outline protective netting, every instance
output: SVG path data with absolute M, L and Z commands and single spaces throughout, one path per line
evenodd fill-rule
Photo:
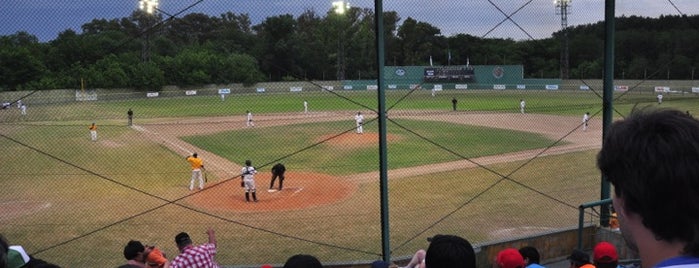
M 534 235 L 577 226 L 579 204 L 600 199 L 601 178 L 594 161 L 602 138 L 602 86 L 604 47 L 604 2 L 536 1 L 395 1 L 383 2 L 384 48 L 376 49 L 374 1 L 352 0 L 344 13 L 328 1 L 161 1 L 151 15 L 138 10 L 138 3 L 97 3 L 91 7 L 52 2 L 51 7 L 11 1 L 0 11 L 3 28 L 0 44 L 2 67 L 0 125 L 1 168 L 0 212 L 1 233 L 13 244 L 22 245 L 30 254 L 65 267 L 114 267 L 125 262 L 121 251 L 130 239 L 161 248 L 171 260 L 178 252 L 173 239 L 178 232 L 188 232 L 196 244 L 206 242 L 206 228 L 214 228 L 218 244 L 217 262 L 229 266 L 258 266 L 265 263 L 279 264 L 297 253 L 313 254 L 324 263 L 362 263 L 382 258 L 381 141 L 385 141 L 385 156 L 389 245 L 393 259 L 403 258 L 428 245 L 425 239 L 436 234 L 458 234 L 476 245 Z M 699 52 L 699 7 L 692 0 L 658 1 L 617 0 L 614 117 L 624 117 L 633 107 L 655 105 L 698 113 L 699 82 L 694 81 Z M 240 181 L 241 169 L 248 158 L 259 172 L 255 177 L 257 202 L 247 202 Z M 190 185 L 191 168 L 185 157 L 196 152 L 204 161 L 205 188 L 198 191 L 198 179 Z M 272 165 L 283 162 L 287 170 L 282 191 L 270 184 Z M 384 55 L 384 86 L 377 84 L 378 54 Z M 586 222 L 599 225 L 599 210 L 589 210 Z M 97 127 L 94 141 L 87 126 L 94 122 Z M 15 25 L 27 20 L 40 27 Z

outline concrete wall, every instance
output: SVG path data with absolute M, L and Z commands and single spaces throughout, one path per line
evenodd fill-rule
M 478 268 L 491 268 L 492 263 L 499 251 L 508 248 L 520 248 L 526 246 L 534 246 L 540 252 L 542 265 L 551 264 L 563 261 L 569 256 L 573 249 L 577 247 L 578 239 L 578 228 L 574 228 L 558 230 L 551 232 L 512 240 L 502 241 L 498 241 L 486 244 L 474 245 L 476 252 L 477 264 Z M 620 236 L 618 232 L 603 231 L 597 226 L 589 225 L 584 228 L 582 236 L 588 238 L 583 240 L 583 249 L 589 251 L 593 248 L 595 244 L 601 240 L 617 242 L 621 240 Z M 323 267 L 342 268 L 370 268 L 370 261 L 365 261 L 352 264 L 327 264 Z M 411 256 L 399 257 L 393 256 L 394 262 L 400 266 L 406 265 L 409 261 Z M 620 258 L 626 257 L 620 250 Z M 600 236 L 603 232 L 606 236 Z M 621 248 L 618 244 L 616 248 Z

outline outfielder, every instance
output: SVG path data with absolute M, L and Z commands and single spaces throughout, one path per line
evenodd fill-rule
M 363 124 L 364 118 L 360 111 L 355 115 L 356 127 L 356 133 L 361 134 L 363 133 Z
M 246 202 L 250 202 L 250 193 L 252 193 L 252 197 L 254 202 L 258 201 L 256 197 L 256 188 L 254 178 L 254 176 L 257 172 L 254 167 L 251 166 L 251 160 L 246 160 L 245 163 L 246 166 L 242 168 L 241 172 L 243 181 L 243 186 L 245 189 L 245 194 Z
M 200 190 L 204 188 L 204 181 L 202 173 L 202 169 L 204 169 L 204 165 L 202 159 L 198 157 L 197 153 L 193 153 L 192 155 L 187 157 L 186 160 L 190 163 L 192 170 L 192 171 L 189 188 L 190 191 L 193 190 L 194 183 L 195 179 L 199 179 L 199 188 Z

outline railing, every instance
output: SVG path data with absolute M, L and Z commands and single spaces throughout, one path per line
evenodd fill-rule
M 579 207 L 579 216 L 578 233 L 578 237 L 577 248 L 582 250 L 583 248 L 583 233 L 585 214 L 585 210 L 588 208 L 606 205 L 611 204 L 612 200 L 610 199 L 603 199 L 605 200 L 601 200 L 582 204 Z

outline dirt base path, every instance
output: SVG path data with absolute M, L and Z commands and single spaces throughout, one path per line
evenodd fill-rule
M 210 189 L 205 189 L 207 194 L 194 195 L 192 200 L 195 204 L 214 210 L 255 211 L 296 210 L 336 202 L 348 197 L 356 190 L 359 184 L 379 180 L 379 171 L 335 177 L 326 174 L 289 172 L 287 178 L 295 178 L 286 182 L 282 191 L 267 192 L 268 174 L 260 174 L 257 182 L 259 205 L 253 206 L 242 206 L 245 201 L 242 188 L 238 191 L 231 191 L 231 187 L 239 187 L 239 179 L 230 180 L 238 175 L 242 165 L 229 160 L 182 141 L 179 137 L 214 133 L 245 128 L 245 118 L 242 116 L 230 117 L 167 119 L 158 123 L 143 124 L 132 127 L 145 137 L 163 145 L 184 157 L 196 151 L 205 161 L 207 168 L 219 178 L 225 178 Z M 566 144 L 553 146 L 547 149 L 537 149 L 449 162 L 389 170 L 388 179 L 394 179 L 493 164 L 530 159 L 536 156 L 552 155 L 601 148 L 601 121 L 591 120 L 588 131 L 582 131 L 581 118 L 565 116 L 534 114 L 517 114 L 428 111 L 401 111 L 389 113 L 389 118 L 399 118 L 440 121 L 458 124 L 467 124 L 538 133 Z M 346 120 L 352 124 L 354 112 L 332 112 L 255 115 L 256 127 L 265 127 L 312 122 Z M 346 137 L 327 141 L 347 144 L 378 144 L 378 134 L 367 133 L 363 135 L 342 135 Z M 331 191 L 322 190 L 322 185 L 338 185 Z M 366 117 L 371 118 L 371 114 L 367 112 Z

